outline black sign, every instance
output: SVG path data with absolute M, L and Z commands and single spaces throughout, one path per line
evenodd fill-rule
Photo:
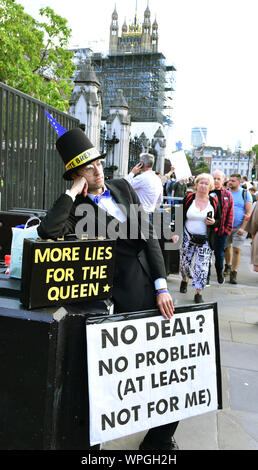
M 89 300 L 104 299 L 110 298 L 112 293 L 115 249 L 115 240 L 92 240 L 48 241 L 25 239 L 23 250 L 21 294 L 21 301 L 27 309 L 42 307 L 46 307 Z

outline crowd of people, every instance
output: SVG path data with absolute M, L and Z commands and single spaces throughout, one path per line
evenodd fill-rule
M 166 175 L 155 174 L 152 170 L 154 158 L 148 168 L 148 178 L 147 180 L 143 162 L 147 155 L 142 155 L 140 163 L 135 166 L 127 179 L 132 184 L 142 203 L 146 207 L 146 196 L 150 197 L 152 201 L 152 211 L 160 206 L 161 179 L 163 190 L 163 197 L 166 196 L 164 203 L 173 205 L 176 201 L 183 204 L 183 233 L 180 251 L 180 273 L 182 278 L 180 286 L 180 293 L 187 293 L 188 282 L 191 278 L 195 291 L 194 300 L 197 304 L 203 302 L 202 294 L 205 286 L 209 285 L 212 257 L 214 253 L 217 280 L 219 284 L 223 284 L 227 275 L 230 284 L 237 284 L 237 278 L 243 245 L 248 234 L 252 239 L 251 261 L 255 271 L 258 270 L 256 253 L 258 240 L 256 221 L 258 212 L 257 208 L 252 212 L 253 207 L 256 203 L 256 186 L 252 183 L 247 181 L 247 177 L 241 178 L 241 174 L 233 173 L 227 181 L 223 172 L 219 170 L 214 171 L 213 174 L 204 173 L 191 178 L 177 180 L 174 166 Z M 153 185 L 156 185 L 156 198 L 154 194 Z M 150 169 L 152 174 L 150 179 Z

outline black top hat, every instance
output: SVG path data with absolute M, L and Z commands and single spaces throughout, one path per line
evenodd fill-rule
M 62 177 L 66 180 L 72 180 L 71 174 L 77 168 L 82 165 L 88 164 L 100 158 L 104 158 L 106 154 L 101 155 L 97 149 L 93 145 L 82 130 L 79 128 L 75 128 L 71 130 L 66 132 L 57 139 L 56 143 L 56 147 L 58 151 L 61 156 L 66 168 L 66 171 Z

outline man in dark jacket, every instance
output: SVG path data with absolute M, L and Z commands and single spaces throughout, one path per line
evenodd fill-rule
M 57 141 L 57 148 L 66 165 L 65 179 L 72 181 L 72 187 L 59 197 L 42 221 L 38 229 L 39 237 L 44 238 L 50 238 L 55 239 L 68 234 L 76 233 L 86 211 L 87 230 L 93 227 L 97 233 L 101 230 L 102 235 L 109 237 L 110 233 L 103 234 L 103 229 L 120 225 L 122 236 L 117 238 L 115 270 L 112 295 L 116 312 L 124 312 L 137 311 L 158 308 L 165 319 L 171 318 L 174 311 L 173 301 L 167 289 L 164 261 L 159 242 L 153 235 L 153 228 L 149 221 L 148 215 L 140 210 L 143 225 L 148 227 L 149 236 L 142 230 L 139 219 L 140 202 L 135 192 L 127 181 L 120 179 L 104 182 L 104 176 L 102 164 L 100 158 L 102 157 L 87 139 L 85 134 L 76 133 L 74 129 L 61 136 Z M 176 422 L 149 430 L 141 446 L 142 450 L 157 449 L 177 449 L 173 436 L 178 423 Z M 108 224 L 102 224 L 106 217 Z M 115 234 L 114 230 L 111 235 Z
M 225 252 L 226 243 L 228 235 L 230 235 L 233 229 L 234 211 L 233 197 L 230 191 L 223 187 L 225 176 L 220 170 L 216 170 L 213 174 L 214 182 L 214 189 L 211 193 L 211 195 L 215 194 L 217 196 L 220 208 L 221 216 L 221 221 L 219 229 L 216 236 L 214 249 L 215 261 L 215 268 L 216 270 L 218 283 L 222 284 L 224 281 L 224 277 L 223 273 Z

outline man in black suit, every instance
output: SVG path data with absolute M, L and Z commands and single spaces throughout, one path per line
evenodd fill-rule
M 116 226 L 116 221 L 122 228 L 122 236 L 117 238 L 115 271 L 112 296 L 116 312 L 135 312 L 149 309 L 158 308 L 165 319 L 172 318 L 174 310 L 173 301 L 167 289 L 165 269 L 163 257 L 158 240 L 153 235 L 153 228 L 149 221 L 148 215 L 140 210 L 140 215 L 143 220 L 143 225 L 148 226 L 148 237 L 141 229 L 138 210 L 141 206 L 138 197 L 128 182 L 123 179 L 115 179 L 105 183 L 101 156 L 93 153 L 86 163 L 82 162 L 67 170 L 64 177 L 73 180 L 72 187 L 59 197 L 42 221 L 38 229 L 39 236 L 44 239 L 49 238 L 55 239 L 68 234 L 75 233 L 86 211 L 87 230 L 93 226 L 98 232 L 106 216 L 108 225 Z M 178 423 L 176 422 L 149 430 L 140 448 L 144 450 L 155 449 L 177 449 L 173 436 Z M 70 159 L 73 163 L 80 160 Z M 67 143 L 65 142 L 65 153 L 67 150 Z M 56 145 L 63 159 L 63 154 Z M 132 232 L 134 237 L 129 238 Z
M 106 189 L 110 190 L 110 195 L 104 200 L 108 207 L 109 215 L 107 215 L 109 223 L 114 216 L 122 225 L 129 217 L 131 224 L 138 225 L 138 218 L 139 214 L 144 218 L 144 211 L 136 212 L 140 205 L 138 197 L 129 184 L 123 178 L 104 183 L 104 175 L 101 161 L 99 159 L 87 165 L 81 165 L 73 174 L 73 183 L 71 189 L 61 195 L 42 221 L 38 231 L 41 238 L 51 238 L 55 239 L 76 231 L 76 225 L 80 221 L 82 212 L 76 210 L 82 204 L 81 209 L 84 213 L 89 204 L 88 209 L 92 208 L 94 212 L 94 219 L 91 210 L 89 210 L 88 225 L 93 224 L 97 231 L 103 219 L 106 215 L 99 202 L 99 207 L 94 200 L 95 196 L 99 196 L 104 193 Z M 121 312 L 137 311 L 150 308 L 154 308 L 156 303 L 164 318 L 169 318 L 173 315 L 174 309 L 172 298 L 167 290 L 165 270 L 163 256 L 157 239 L 153 238 L 153 226 L 146 220 L 142 223 L 149 228 L 149 238 L 125 239 L 117 239 L 116 263 L 113 294 L 116 311 Z M 129 232 L 129 226 L 124 228 Z M 138 234 L 144 237 L 144 233 Z M 120 220 L 116 218 L 120 216 Z

